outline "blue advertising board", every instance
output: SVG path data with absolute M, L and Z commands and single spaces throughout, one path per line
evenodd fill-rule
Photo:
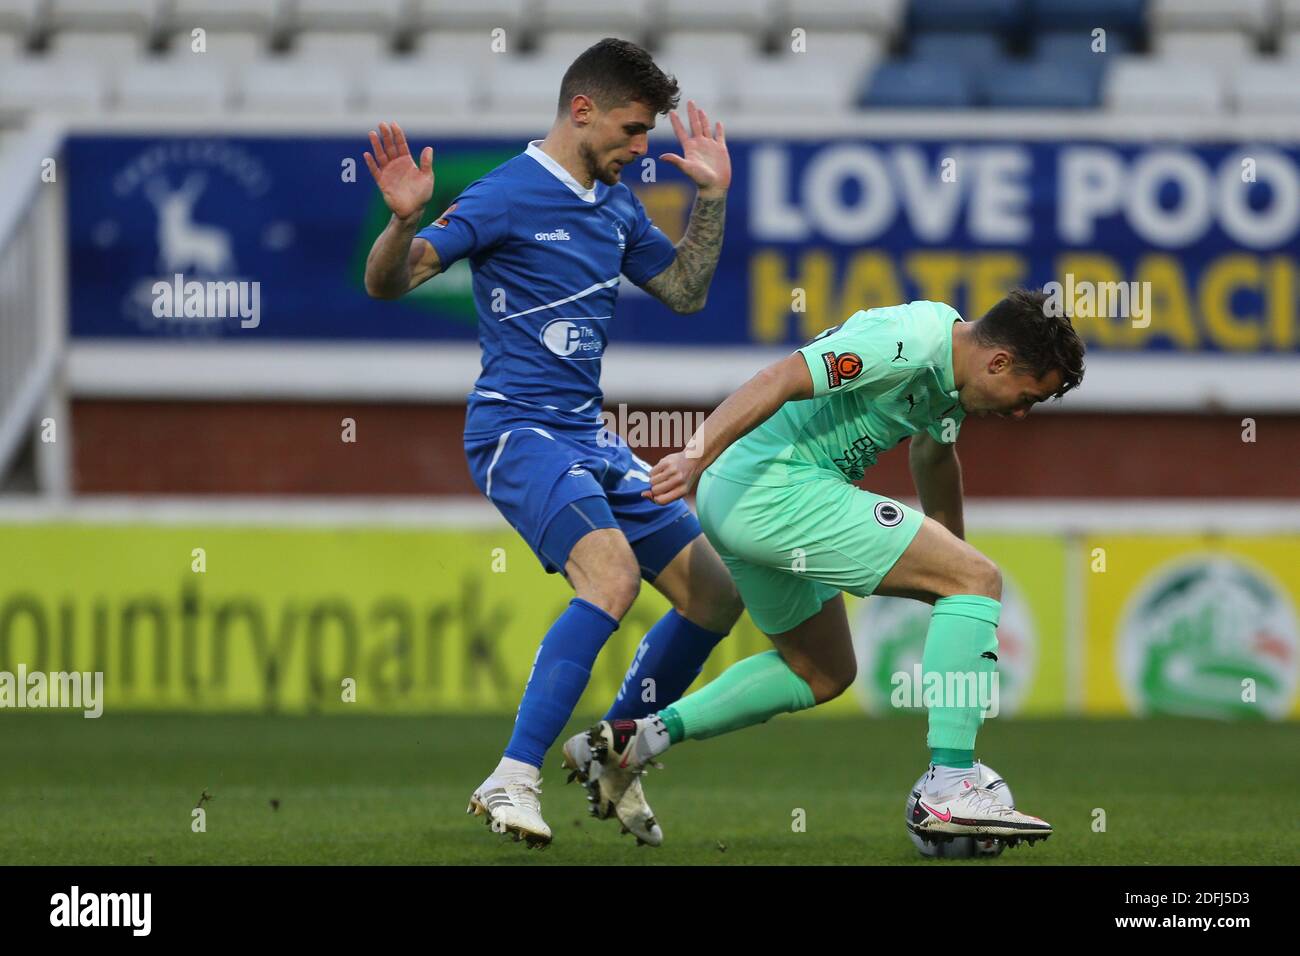
M 1300 149 L 1271 144 L 879 139 L 730 140 L 734 172 L 722 258 L 703 314 L 683 319 L 624 281 L 612 341 L 686 346 L 800 343 L 859 309 L 923 298 L 945 300 L 974 319 L 1015 285 L 1050 286 L 1093 350 L 1129 353 L 1288 355 L 1300 351 Z M 71 335 L 78 339 L 397 341 L 473 340 L 476 321 L 465 262 L 397 302 L 371 300 L 362 287 L 366 253 L 388 214 L 361 160 L 365 138 L 129 136 L 73 135 L 68 142 Z M 474 179 L 524 148 L 522 138 L 439 138 L 435 142 L 436 194 L 426 213 L 432 221 Z M 657 225 L 676 240 L 685 227 L 695 189 L 674 167 L 649 162 L 623 170 Z M 232 282 L 256 289 L 258 317 L 185 315 L 183 307 L 159 308 L 160 298 L 171 299 L 178 275 L 186 282 Z M 413 150 L 427 142 L 413 131 Z

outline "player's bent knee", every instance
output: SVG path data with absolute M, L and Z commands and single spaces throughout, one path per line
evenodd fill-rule
M 838 697 L 852 686 L 856 677 L 856 668 L 845 671 L 829 674 L 818 674 L 815 681 L 809 682 L 817 705 L 825 703 Z
M 981 554 L 976 553 L 965 574 L 967 581 L 965 593 L 982 595 L 1000 601 L 1002 593 L 1002 574 L 995 562 Z
M 618 566 L 606 569 L 585 583 L 583 587 L 576 589 L 577 596 L 601 608 L 617 619 L 621 619 L 628 611 L 638 596 L 641 583 L 639 569 L 633 564 L 629 566 Z
M 823 704 L 839 696 L 852 686 L 856 678 L 856 661 L 846 661 L 837 667 L 829 668 L 818 666 L 808 659 L 798 659 L 786 662 L 794 672 L 807 683 L 817 705 Z
M 733 582 L 728 577 L 725 585 L 713 593 L 703 609 L 703 619 L 694 622 L 708 630 L 718 633 L 728 633 L 736 623 L 744 610 L 743 602 Z

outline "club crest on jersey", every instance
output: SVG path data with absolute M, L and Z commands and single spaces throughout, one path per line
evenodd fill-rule
M 885 527 L 895 527 L 903 521 L 904 514 L 901 507 L 891 502 L 883 501 L 876 504 L 874 510 L 874 515 L 879 524 Z
M 821 354 L 826 368 L 830 388 L 834 388 L 857 377 L 862 372 L 863 362 L 856 353 L 848 352 L 838 355 L 832 351 Z
M 625 250 L 626 244 L 625 234 L 620 224 L 616 223 L 614 227 L 616 231 L 618 240 L 618 244 L 620 251 Z
M 433 225 L 438 228 L 445 228 L 448 224 L 448 217 L 456 210 L 458 203 L 454 203 L 448 207 L 440 217 L 434 221 Z

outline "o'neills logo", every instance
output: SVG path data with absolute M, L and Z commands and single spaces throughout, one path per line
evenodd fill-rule
M 1285 592 L 1263 572 L 1231 557 L 1209 556 L 1167 564 L 1153 572 L 1141 586 L 1122 617 L 1117 644 L 1118 668 L 1129 704 L 1136 712 L 1225 718 L 1254 717 L 1283 718 L 1290 712 L 1296 689 L 1297 625 L 1296 612 Z

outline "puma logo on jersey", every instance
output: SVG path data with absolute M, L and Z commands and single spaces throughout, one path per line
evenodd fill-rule
M 539 232 L 534 235 L 535 240 L 544 241 L 567 241 L 571 239 L 569 232 L 564 229 L 558 229 L 550 233 L 543 232 Z
M 902 354 L 904 343 L 900 341 L 895 344 L 897 344 L 898 354 L 890 362 L 901 360 L 907 362 L 908 361 Z

